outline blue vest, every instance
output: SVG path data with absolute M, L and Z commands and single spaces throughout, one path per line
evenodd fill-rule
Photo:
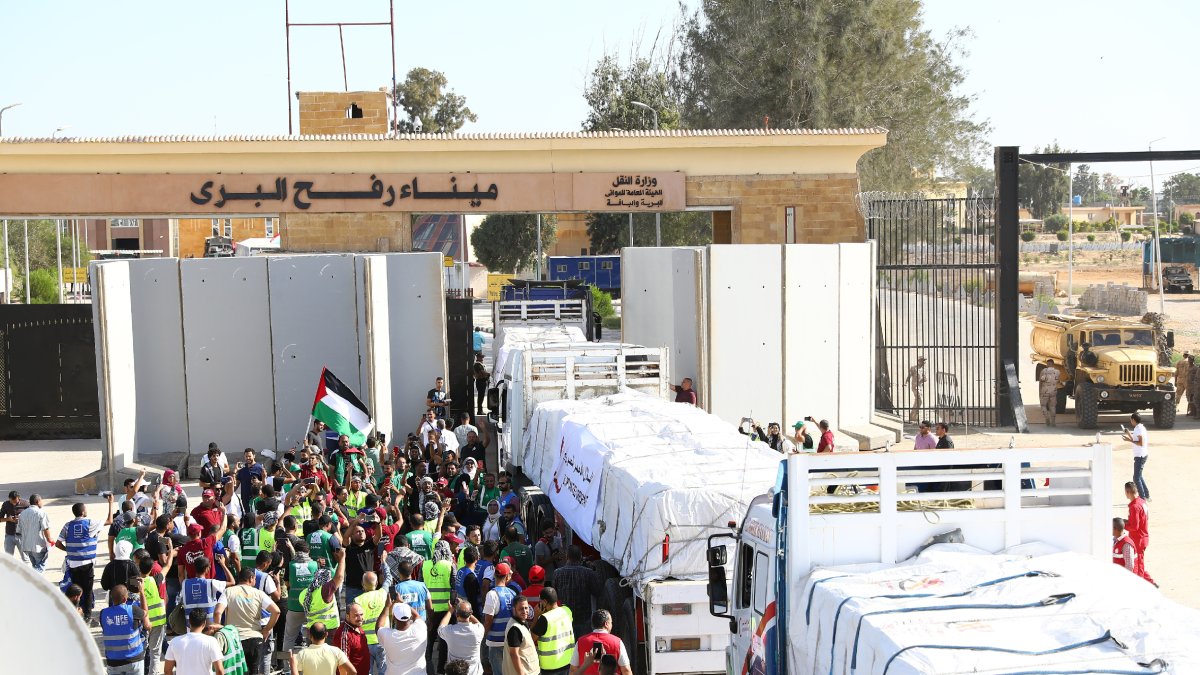
M 91 524 L 88 518 L 79 518 L 67 523 L 67 534 L 64 544 L 66 548 L 68 562 L 85 563 L 94 561 L 96 554 L 97 539 L 91 535 Z
M 470 569 L 466 567 L 462 567 L 455 572 L 454 591 L 457 597 L 465 599 L 465 592 L 464 581 L 467 574 L 473 574 L 474 572 Z
M 394 590 L 400 601 L 404 602 L 412 607 L 419 615 L 422 620 L 426 620 L 426 601 L 429 596 L 428 590 L 425 584 L 419 581 L 409 579 L 398 583 L 394 586 Z
M 475 573 L 481 585 L 485 577 L 485 572 L 493 566 L 493 562 L 481 558 L 476 562 Z
M 517 593 L 506 587 L 498 587 L 492 590 L 496 592 L 499 602 L 499 606 L 493 621 L 492 628 L 485 637 L 489 641 L 503 643 L 505 639 L 505 633 L 512 615 L 512 607 Z
M 103 609 L 100 614 L 105 656 L 110 661 L 136 659 L 144 653 L 144 645 L 140 624 L 135 621 L 133 607 L 128 603 Z
M 190 578 L 183 581 L 181 596 L 181 603 L 186 611 L 199 607 L 206 608 L 209 622 L 213 620 L 215 607 L 217 603 L 217 596 L 210 579 Z
M 261 570 L 255 569 L 255 580 L 254 585 L 257 589 L 266 593 L 265 588 L 265 583 L 268 578 L 267 574 Z M 270 618 L 270 613 L 267 609 L 263 609 L 261 613 L 261 617 L 263 620 L 262 625 L 266 624 L 266 620 Z

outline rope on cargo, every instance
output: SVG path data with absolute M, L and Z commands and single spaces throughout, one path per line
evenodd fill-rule
M 863 624 L 867 617 L 888 614 L 898 614 L 924 612 L 985 609 L 1009 609 L 1014 610 L 1047 607 L 1066 604 L 1076 597 L 1076 593 L 1062 593 L 1048 596 L 1038 601 L 1020 604 L 988 604 L 972 603 L 957 605 L 901 608 L 871 612 L 863 614 L 859 617 L 854 640 L 852 645 L 851 662 L 850 666 L 853 671 L 857 666 L 857 650 Z
M 1042 656 L 1055 654 L 1113 641 L 1121 650 L 1126 648 L 1112 636 L 1111 631 L 1106 630 L 1104 634 L 1098 637 L 1075 643 L 1044 650 L 1026 650 L 980 645 L 937 645 L 933 644 L 919 645 L 910 645 L 899 650 L 888 659 L 883 670 L 883 675 L 886 675 L 894 661 L 907 651 L 919 649 L 934 650 L 981 651 L 1033 656 Z
M 830 659 L 830 675 L 832 675 L 836 650 L 836 641 L 840 614 L 845 605 L 852 600 L 861 599 L 898 599 L 921 598 L 944 599 L 964 597 L 980 589 L 997 585 L 1010 581 L 1018 579 L 1038 577 L 1058 577 L 1057 573 L 1040 571 L 1027 571 L 979 583 L 959 592 L 947 594 L 928 593 L 890 594 L 862 597 L 858 596 L 848 596 L 840 602 L 835 612 L 832 624 L 833 628 L 831 636 Z M 856 650 L 858 639 L 858 631 L 856 631 L 855 644 Z M 861 629 L 861 616 L 858 630 Z
M 808 599 L 806 605 L 805 620 L 806 618 L 806 625 L 811 625 L 811 611 L 813 600 L 815 596 L 816 587 L 825 582 L 837 579 L 849 577 L 854 575 L 843 574 L 823 578 L 813 581 L 810 587 Z
M 957 499 L 913 500 L 897 501 L 897 510 L 908 512 L 919 511 L 923 513 L 927 522 L 934 524 L 940 522 L 939 510 L 957 510 L 974 509 L 975 505 L 973 499 L 961 498 Z M 880 511 L 878 503 L 872 502 L 846 502 L 848 503 L 810 504 L 810 513 L 818 515 L 856 513 L 872 513 Z M 837 496 L 855 496 L 861 492 L 857 485 L 838 485 L 834 493 Z M 826 496 L 825 485 L 810 490 L 810 496 Z M 853 478 L 858 476 L 858 471 L 847 473 L 846 477 Z M 824 476 L 828 478 L 839 478 L 837 474 L 830 473 Z M 907 490 L 901 494 L 920 494 L 915 491 Z
M 1094 675 L 1098 674 L 1109 675 L 1149 675 L 1167 672 L 1170 664 L 1159 657 L 1147 663 L 1140 662 L 1136 663 L 1146 670 L 1104 669 L 1098 669 L 1090 668 L 1086 670 L 1038 670 L 1013 672 L 1006 675 Z

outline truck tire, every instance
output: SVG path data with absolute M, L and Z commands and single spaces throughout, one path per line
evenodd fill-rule
M 1065 414 L 1067 406 L 1068 390 L 1064 387 L 1057 389 L 1056 398 L 1056 414 Z
M 1176 411 L 1175 400 L 1164 401 L 1154 404 L 1153 409 L 1154 422 L 1157 428 L 1162 429 L 1171 429 L 1175 426 L 1176 416 Z
M 1093 383 L 1086 381 L 1077 384 L 1075 391 L 1075 408 L 1078 427 L 1082 429 L 1094 429 L 1098 427 L 1098 407 L 1097 392 Z

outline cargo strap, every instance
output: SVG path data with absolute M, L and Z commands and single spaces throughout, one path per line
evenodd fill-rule
M 1103 635 L 1084 641 L 1045 650 L 1026 650 L 980 645 L 912 645 L 899 650 L 887 661 L 883 670 L 883 675 L 886 675 L 892 664 L 897 658 L 907 651 L 919 649 L 930 650 L 980 651 L 1033 656 L 1042 656 L 1060 653 L 1095 645 L 1106 643 L 1111 641 L 1124 650 L 1125 645 L 1114 639 L 1110 631 L 1106 631 Z

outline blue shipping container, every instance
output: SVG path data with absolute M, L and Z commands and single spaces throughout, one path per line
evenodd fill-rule
M 549 277 L 552 281 L 575 280 L 583 281 L 615 295 L 620 294 L 620 277 L 621 255 L 598 255 L 596 256 L 549 256 Z

